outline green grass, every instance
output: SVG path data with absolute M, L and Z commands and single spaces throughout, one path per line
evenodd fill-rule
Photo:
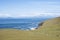
M 29 31 L 25 31 L 13 29 L 0 29 L 0 40 L 60 40 L 60 18 L 56 18 L 54 19 L 48 20 L 43 23 L 43 26 L 39 27 L 38 29 Z

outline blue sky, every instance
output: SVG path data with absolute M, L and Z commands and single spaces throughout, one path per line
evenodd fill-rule
M 8 17 L 21 18 L 28 18 L 26 17 L 30 18 L 28 17 L 34 17 L 47 16 L 52 16 L 56 17 L 60 16 L 60 0 L 0 0 L 0 17 Z

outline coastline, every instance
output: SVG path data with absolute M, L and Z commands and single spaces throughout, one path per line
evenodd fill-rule
M 27 31 L 23 30 L 11 29 L 0 29 L 0 40 L 60 40 L 60 18 L 56 18 L 56 19 L 49 20 L 44 22 L 43 26 L 40 27 L 39 25 L 39 28 L 35 30 L 31 30 Z

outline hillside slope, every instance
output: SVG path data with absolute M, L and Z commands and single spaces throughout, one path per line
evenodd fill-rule
M 39 29 L 29 31 L 25 31 L 13 29 L 0 29 L 0 40 L 60 40 L 60 17 L 52 19 L 51 19 L 44 22 L 43 25 L 38 28 Z
M 45 35 L 45 38 L 47 35 L 47 38 L 44 39 L 49 40 L 60 40 L 60 17 L 58 17 L 53 19 L 47 20 L 42 24 L 44 25 L 39 28 L 38 27 L 38 32 L 39 30 L 41 34 Z

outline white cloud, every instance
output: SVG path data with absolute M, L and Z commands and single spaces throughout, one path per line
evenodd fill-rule
M 60 16 L 60 13 L 42 13 L 41 16 L 47 16 L 58 17 Z
M 12 3 L 7 3 L 11 5 L 6 5 L 5 3 L 4 8 L 2 5 L 2 9 L 0 6 L 1 9 L 0 10 L 0 17 L 12 17 L 17 18 L 30 17 L 36 17 L 47 16 L 45 17 L 49 16 L 56 17 L 60 16 L 60 13 L 57 12 L 60 12 L 60 2 L 56 1 L 34 1 L 30 2 L 25 2 L 27 3 L 23 2 L 25 3 L 22 2 L 18 4 Z M 22 5 L 21 6 L 21 4 L 22 4 Z M 46 13 L 47 12 L 49 13 Z M 56 13 L 53 13 L 54 12 Z
M 9 14 L 1 14 L 0 12 L 0 17 L 11 17 L 11 15 Z
M 32 11 L 30 12 L 20 12 L 22 13 L 18 12 L 19 13 L 16 12 L 15 14 L 13 13 L 1 12 L 0 13 L 0 17 L 8 17 L 19 18 L 32 17 L 42 17 L 40 16 L 46 17 L 51 16 L 52 17 L 56 17 L 60 16 L 60 12 L 58 10 L 57 12 L 53 11 L 52 12 L 46 11 Z
M 41 17 L 42 16 L 49 17 L 47 16 L 56 17 L 60 16 L 60 13 L 51 13 L 39 12 L 40 13 L 36 12 L 31 12 L 33 13 L 22 13 L 18 14 L 20 13 L 16 14 L 12 14 L 4 13 L 6 14 L 2 13 L 4 14 L 0 13 L 0 17 L 5 17 L 3 18 L 8 17 L 19 18 L 25 18 L 29 17 L 27 18 L 32 17 Z

